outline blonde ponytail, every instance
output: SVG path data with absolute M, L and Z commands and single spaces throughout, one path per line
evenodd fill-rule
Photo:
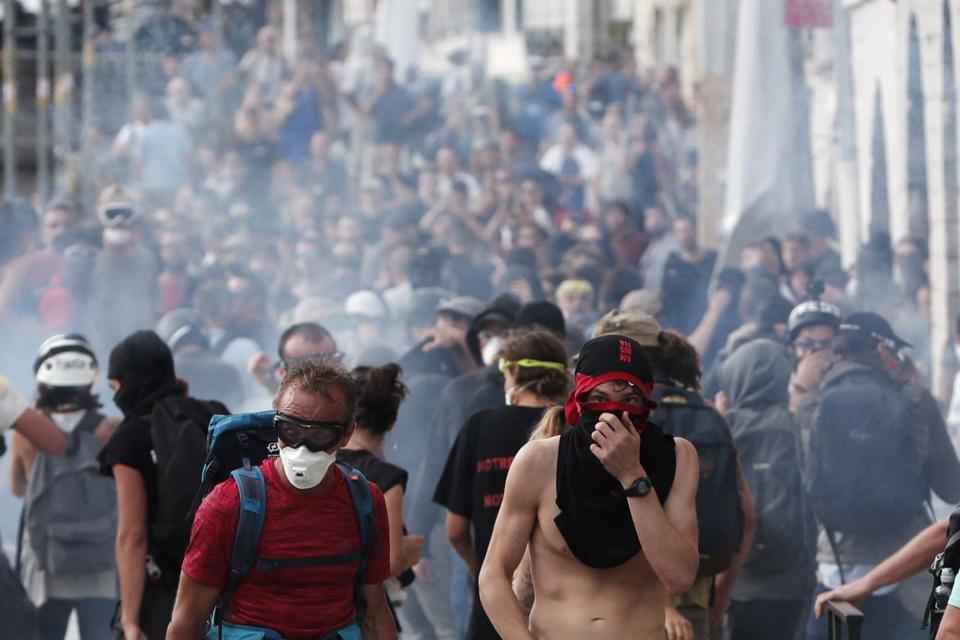
M 542 417 L 529 437 L 529 441 L 548 439 L 562 434 L 566 429 L 566 420 L 563 405 L 552 405 L 546 409 Z

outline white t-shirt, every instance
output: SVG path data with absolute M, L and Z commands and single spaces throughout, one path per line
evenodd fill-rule
M 21 395 L 11 386 L 6 378 L 0 376 L 0 435 L 10 428 L 21 417 L 28 407 L 27 403 Z

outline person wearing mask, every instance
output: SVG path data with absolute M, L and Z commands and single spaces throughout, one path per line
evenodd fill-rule
M 159 265 L 155 255 L 142 244 L 142 230 L 137 226 L 139 214 L 124 188 L 114 185 L 105 189 L 101 195 L 98 217 L 103 227 L 103 247 L 96 257 L 91 274 L 90 322 L 94 328 L 94 344 L 106 349 L 139 328 L 153 326 L 156 319 Z
M 66 456 L 55 456 L 39 451 L 22 435 L 15 432 L 12 445 L 12 488 L 15 495 L 25 499 L 24 524 L 18 561 L 24 588 L 38 609 L 41 640 L 63 640 L 71 613 L 76 611 L 82 640 L 101 638 L 114 613 L 117 595 L 113 545 L 116 529 L 116 492 L 111 482 L 97 473 L 96 456 L 119 422 L 98 412 L 101 405 L 91 390 L 98 374 L 97 360 L 89 343 L 78 334 L 52 336 L 42 344 L 34 364 L 37 392 L 36 408 L 53 421 L 71 443 Z
M 548 410 L 553 413 L 565 412 L 566 420 L 573 428 L 558 437 L 530 442 L 517 454 L 509 471 L 502 504 L 478 581 L 484 609 L 501 636 L 512 639 L 543 637 L 637 638 L 644 640 L 662 640 L 664 632 L 663 604 L 668 596 L 685 592 L 694 581 L 699 563 L 695 498 L 699 474 L 696 451 L 687 440 L 665 436 L 659 427 L 645 420 L 653 405 L 653 375 L 641 345 L 626 336 L 606 335 L 587 342 L 579 354 L 574 387 L 565 407 Z M 528 545 L 536 598 L 528 623 L 510 583 Z
M 277 638 L 338 638 L 342 640 L 397 640 L 396 624 L 388 606 L 383 584 L 391 575 L 389 520 L 384 496 L 374 482 L 369 484 L 375 530 L 363 577 L 359 582 L 361 543 L 354 503 L 343 471 L 335 463 L 337 452 L 349 443 L 356 427 L 357 390 L 355 381 L 341 365 L 311 359 L 288 369 L 275 398 L 279 456 L 265 460 L 258 468 L 266 483 L 266 514 L 257 549 L 258 558 L 287 558 L 293 565 L 279 573 L 255 570 L 240 579 L 220 614 L 227 629 L 249 632 L 250 627 L 270 630 Z M 240 499 L 237 484 L 231 480 L 218 485 L 204 500 L 197 513 L 181 574 L 175 611 L 165 639 L 170 640 L 193 640 L 203 636 L 212 610 L 221 601 L 231 568 L 231 550 L 239 520 Z M 355 597 L 359 595 L 366 604 L 365 614 L 357 611 Z M 332 558 L 334 549 L 343 553 Z
M 165 528 L 172 524 L 158 522 L 160 499 L 158 465 L 151 431 L 155 408 L 163 403 L 174 407 L 184 415 L 201 412 L 208 419 L 212 415 L 208 407 L 186 396 L 186 384 L 176 378 L 173 357 L 167 345 L 153 331 L 137 331 L 118 343 L 111 352 L 107 375 L 110 386 L 115 392 L 114 402 L 123 414 L 123 420 L 99 454 L 101 473 L 113 477 L 116 484 L 118 505 L 118 524 L 116 542 L 116 562 L 119 578 L 121 603 L 114 620 L 114 631 L 126 640 L 158 640 L 164 638 L 176 595 L 176 579 L 182 557 L 175 557 L 172 545 L 160 544 L 158 534 L 161 525 Z M 226 413 L 226 408 L 214 402 L 216 413 Z M 185 512 L 176 526 L 186 526 Z
M 707 472 L 708 466 L 725 468 L 722 450 L 716 443 L 732 442 L 729 426 L 720 414 L 706 402 L 700 390 L 701 369 L 698 355 L 691 345 L 677 333 L 663 330 L 653 317 L 638 311 L 613 310 L 598 321 L 596 336 L 611 334 L 627 335 L 641 344 L 652 368 L 655 382 L 654 397 L 660 406 L 650 417 L 668 434 L 692 433 L 690 440 L 695 447 L 703 446 L 701 465 L 705 469 L 697 492 L 714 503 L 705 506 L 725 524 L 742 522 L 738 552 L 703 553 L 697 579 L 689 590 L 669 603 L 665 609 L 665 629 L 668 640 L 707 640 L 720 628 L 730 602 L 730 595 L 744 560 L 755 525 L 753 501 L 738 459 L 736 461 L 736 487 L 726 485 L 729 476 Z M 711 520 L 697 513 L 702 542 L 716 544 L 717 531 L 709 529 Z M 722 500 L 718 497 L 728 488 L 735 488 L 740 500 Z M 714 504 L 729 505 L 729 510 L 719 510 Z
M 356 367 L 351 374 L 359 389 L 356 413 L 356 427 L 347 445 L 338 451 L 337 459 L 362 472 L 367 479 L 376 485 L 383 493 L 389 521 L 390 537 L 390 579 L 385 583 L 391 603 L 402 604 L 405 594 L 400 590 L 413 580 L 412 568 L 420 561 L 424 538 L 407 534 L 403 516 L 403 505 L 408 479 L 408 471 L 382 459 L 384 438 L 396 423 L 399 408 L 408 392 L 407 388 L 400 380 L 401 370 L 394 362 L 380 367 Z
M 732 638 L 752 638 L 793 637 L 799 628 L 808 603 L 809 594 L 815 583 L 816 527 L 813 513 L 803 487 L 799 430 L 788 408 L 790 378 L 793 373 L 793 361 L 784 344 L 762 338 L 750 342 L 731 354 L 718 369 L 717 376 L 721 392 L 718 403 L 730 426 L 757 512 L 757 531 L 733 591 L 728 622 Z
M 434 495 L 434 501 L 447 509 L 446 534 L 454 548 L 467 565 L 474 579 L 483 563 L 503 496 L 510 464 L 542 416 L 544 409 L 567 392 L 566 353 L 563 343 L 551 331 L 541 328 L 516 330 L 499 349 L 499 368 L 504 376 L 505 406 L 474 413 L 463 427 L 448 457 Z M 499 636 L 485 613 L 477 595 L 474 603 L 469 635 L 472 640 L 498 640 Z

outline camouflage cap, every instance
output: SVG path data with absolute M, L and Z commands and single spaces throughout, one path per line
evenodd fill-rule
M 594 337 L 611 334 L 624 335 L 637 341 L 642 347 L 658 347 L 658 338 L 662 330 L 658 321 L 652 316 L 644 312 L 635 310 L 623 310 L 615 309 L 602 317 L 597 323 L 594 330 Z

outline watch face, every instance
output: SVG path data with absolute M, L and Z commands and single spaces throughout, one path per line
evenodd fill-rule
M 636 484 L 639 493 L 642 497 L 649 494 L 652 488 L 652 484 L 649 478 L 644 477 L 637 480 Z
M 652 484 L 649 478 L 645 477 L 641 477 L 636 479 L 629 487 L 625 493 L 629 496 L 634 496 L 643 497 L 649 494 L 652 488 Z

